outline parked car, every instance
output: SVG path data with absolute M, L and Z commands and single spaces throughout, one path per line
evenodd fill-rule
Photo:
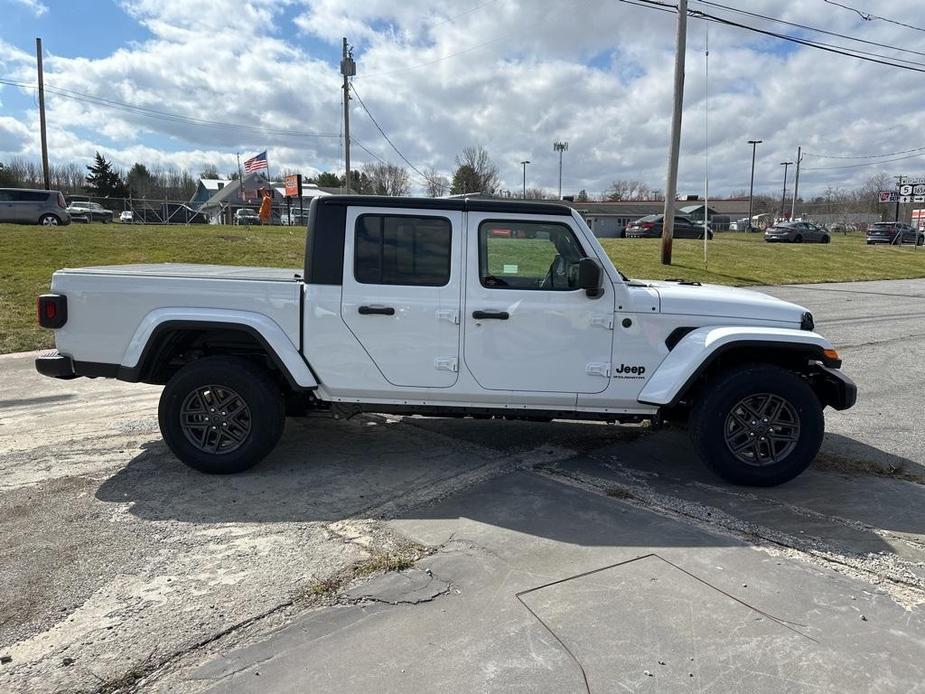
M 113 212 L 97 203 L 86 201 L 72 201 L 67 210 L 71 217 L 72 221 L 81 221 L 87 223 L 98 221 L 104 223 L 111 223 L 113 220 Z
M 758 230 L 751 225 L 748 217 L 746 217 L 730 222 L 729 229 L 731 231 L 738 231 L 745 232 Z
M 822 227 L 807 221 L 796 221 L 792 222 L 777 222 L 765 231 L 764 238 L 766 242 L 810 243 L 808 242 L 829 243 L 831 239 L 829 233 Z
M 869 225 L 866 234 L 866 243 L 870 245 L 883 243 L 890 244 L 915 244 L 919 246 L 925 244 L 925 234 L 908 224 L 897 222 L 880 222 Z
M 660 238 L 662 234 L 664 214 L 653 214 L 641 218 L 627 225 L 625 232 L 625 238 Z M 675 216 L 673 237 L 681 239 L 703 239 L 703 227 L 695 225 L 689 218 L 681 216 Z M 709 240 L 714 237 L 711 230 L 708 235 Z
M 206 473 L 232 473 L 249 469 L 272 451 L 283 434 L 287 411 L 347 418 L 362 412 L 509 418 L 554 418 L 636 422 L 666 418 L 689 422 L 693 447 L 707 466 L 732 483 L 768 486 L 790 480 L 811 464 L 824 437 L 824 407 L 842 410 L 854 406 L 857 392 L 832 344 L 814 331 L 814 318 L 805 308 L 765 294 L 696 282 L 627 280 L 610 261 L 577 211 L 564 205 L 503 200 L 332 196 L 312 200 L 302 270 L 163 264 L 58 269 L 37 305 L 40 326 L 55 330 L 56 350 L 35 360 L 38 372 L 55 378 L 102 377 L 164 385 L 157 415 L 164 440 L 179 460 Z M 509 237 L 493 236 L 494 229 L 511 229 Z
M 0 188 L 0 222 L 35 224 L 50 226 L 66 225 L 70 223 L 71 218 L 67 210 L 64 196 L 61 192 L 36 189 Z
M 255 210 L 247 208 L 241 208 L 236 210 L 234 216 L 234 225 L 243 225 L 260 224 L 259 214 Z
M 120 213 L 119 220 L 121 223 L 125 223 L 130 224 L 134 223 L 134 215 L 133 211 L 125 210 Z

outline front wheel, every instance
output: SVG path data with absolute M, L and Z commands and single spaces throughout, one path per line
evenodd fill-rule
M 169 448 L 182 462 L 202 472 L 220 474 L 241 472 L 255 465 L 273 450 L 282 434 L 285 421 L 285 402 L 280 388 L 266 370 L 243 358 L 215 356 L 197 360 L 185 366 L 168 382 L 161 395 L 158 414 L 161 433 Z
M 822 237 L 821 243 L 826 244 L 830 243 L 830 236 L 826 235 Z
M 803 238 L 801 235 L 797 235 L 794 239 L 794 242 L 797 243 L 801 243 L 803 242 Z
M 775 486 L 793 479 L 806 469 L 818 453 L 824 434 L 823 406 L 809 384 L 795 373 L 774 365 L 753 365 L 739 368 L 720 377 L 708 386 L 691 414 L 690 429 L 693 444 L 701 460 L 722 478 L 734 484 L 758 486 Z

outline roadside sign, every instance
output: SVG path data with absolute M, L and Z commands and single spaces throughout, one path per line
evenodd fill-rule
M 900 195 L 898 199 L 898 202 L 903 203 L 908 203 L 912 202 L 912 196 L 910 195 Z
M 301 197 L 302 193 L 302 174 L 295 174 L 293 175 L 286 176 L 285 183 L 285 193 L 287 197 Z
M 894 191 L 879 191 L 879 203 L 886 203 L 895 202 L 899 199 L 899 194 Z
M 913 192 L 913 185 L 909 184 L 904 184 L 899 187 L 899 194 L 902 196 L 910 196 Z

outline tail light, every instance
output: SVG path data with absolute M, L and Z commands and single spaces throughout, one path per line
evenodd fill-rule
M 59 208 L 66 209 L 67 205 L 66 204 L 65 199 L 62 193 L 58 192 L 57 195 L 57 204 Z
M 644 229 L 650 229 L 654 227 L 654 223 L 650 222 L 643 222 L 640 226 Z
M 37 315 L 39 325 L 44 328 L 55 329 L 60 328 L 67 322 L 67 301 L 66 296 L 54 294 L 43 294 L 38 297 L 37 302 Z

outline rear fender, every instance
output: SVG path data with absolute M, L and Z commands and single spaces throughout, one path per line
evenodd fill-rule
M 122 358 L 118 374 L 120 380 L 135 381 L 139 380 L 147 351 L 159 331 L 167 329 L 195 329 L 214 328 L 243 330 L 254 336 L 267 351 L 269 356 L 290 383 L 302 388 L 313 388 L 318 386 L 318 382 L 303 357 L 281 327 L 274 321 L 265 315 L 248 311 L 175 307 L 155 309 L 147 314 L 138 326 Z
M 841 366 L 823 355 L 823 351 L 832 349 L 831 343 L 817 333 L 797 329 L 750 327 L 712 327 L 697 328 L 682 338 L 658 367 L 638 396 L 639 403 L 674 407 L 702 373 L 723 354 L 733 349 L 754 351 L 754 361 L 768 360 L 771 356 L 785 353 L 789 355 L 806 353 L 807 361 L 814 360 L 822 362 L 827 366 Z

